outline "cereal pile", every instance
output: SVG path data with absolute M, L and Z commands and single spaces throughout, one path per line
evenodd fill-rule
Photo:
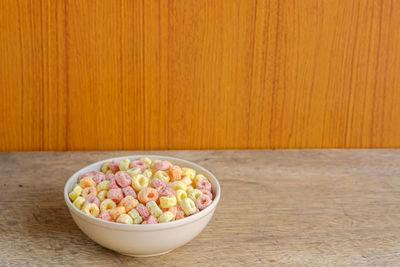
M 204 209 L 211 204 L 213 197 L 210 183 L 204 175 L 196 174 L 195 170 L 174 165 L 167 161 L 153 160 L 146 158 L 142 158 L 138 160 L 130 161 L 129 159 L 108 161 L 103 164 L 100 171 L 94 171 L 80 175 L 77 183 L 68 195 L 74 206 L 86 214 L 103 220 L 126 224 L 150 224 L 170 222 L 195 214 Z

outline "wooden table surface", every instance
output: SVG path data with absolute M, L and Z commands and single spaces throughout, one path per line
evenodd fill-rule
M 211 170 L 220 180 L 222 187 L 222 198 L 210 223 L 200 235 L 188 244 L 166 255 L 150 258 L 133 258 L 121 255 L 97 245 L 82 233 L 72 220 L 63 199 L 63 186 L 68 177 L 80 168 L 88 164 L 105 158 L 142 153 L 137 151 L 109 152 L 22 152 L 0 154 L 1 184 L 0 195 L 1 211 L 0 230 L 1 234 L 0 251 L 0 265 L 93 265 L 116 266 L 123 264 L 153 266 L 216 266 L 315 265 L 381 266 L 396 265 L 400 264 L 400 150 L 253 150 L 225 151 L 154 151 L 146 153 L 175 156 L 193 161 Z

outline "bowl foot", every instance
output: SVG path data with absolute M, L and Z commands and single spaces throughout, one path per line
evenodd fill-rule
M 149 254 L 134 254 L 120 253 L 126 256 L 135 257 L 151 257 L 163 255 L 168 253 L 172 251 L 173 250 L 167 250 L 169 251 L 159 252 L 161 253 Z

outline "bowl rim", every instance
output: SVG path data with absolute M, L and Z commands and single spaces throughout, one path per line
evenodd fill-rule
M 145 155 L 133 155 L 118 157 L 113 157 L 95 162 L 80 169 L 70 176 L 65 183 L 64 190 L 64 199 L 71 213 L 73 213 L 88 222 L 100 226 L 116 230 L 131 231 L 153 231 L 173 228 L 192 223 L 199 220 L 214 211 L 220 199 L 221 191 L 221 187 L 218 180 L 215 175 L 205 168 L 193 162 L 186 160 L 174 157 L 149 154 Z M 89 171 L 94 168 L 95 165 L 100 165 L 108 161 L 126 159 L 136 159 L 143 158 L 147 157 L 151 159 L 157 159 L 174 161 L 178 161 L 181 163 L 187 164 L 198 169 L 205 175 L 212 179 L 216 186 L 215 191 L 215 196 L 213 202 L 207 207 L 198 213 L 175 221 L 164 223 L 141 225 L 143 224 L 123 224 L 105 221 L 85 214 L 74 206 L 70 200 L 68 194 L 69 194 L 68 187 L 72 180 L 77 178 L 80 174 Z

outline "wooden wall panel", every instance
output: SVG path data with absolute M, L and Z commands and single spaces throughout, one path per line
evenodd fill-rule
M 308 0 L 304 1 L 252 0 L 213 1 L 181 0 L 118 1 L 72 0 L 24 0 L 18 1 L 0 0 L 0 151 L 25 150 L 169 149 L 255 148 L 400 147 L 400 2 L 387 0 L 377 1 L 352 0 L 348 1 Z

